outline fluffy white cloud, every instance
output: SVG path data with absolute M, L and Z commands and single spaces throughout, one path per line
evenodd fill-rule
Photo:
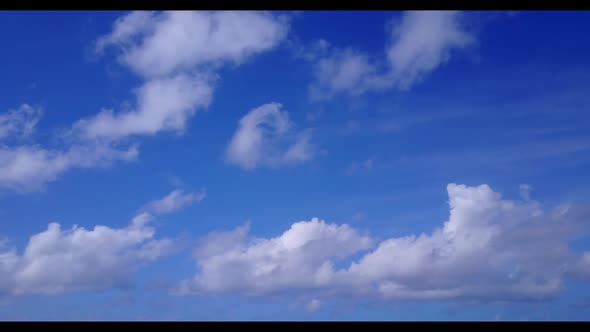
M 453 298 L 508 299 L 541 299 L 555 294 L 559 289 L 566 272 L 577 256 L 569 250 L 568 243 L 579 230 L 584 220 L 571 208 L 561 207 L 548 214 L 544 212 L 539 203 L 533 201 L 519 202 L 504 200 L 486 185 L 475 187 L 449 184 L 448 189 L 450 212 L 449 220 L 440 228 L 431 233 L 390 239 L 382 242 L 377 249 L 368 254 L 340 275 L 349 282 L 372 286 L 377 293 L 386 297 L 405 298 Z
M 19 139 L 29 137 L 34 131 L 36 126 L 42 115 L 42 111 L 38 108 L 34 108 L 27 104 L 22 104 L 19 108 L 12 110 L 0 115 L 0 140 L 9 137 L 13 137 Z
M 243 117 L 226 150 L 227 161 L 246 169 L 252 169 L 262 166 L 276 167 L 285 165 L 301 163 L 311 159 L 313 155 L 313 151 L 311 143 L 311 132 L 307 130 L 296 133 L 286 111 L 281 111 L 282 105 L 278 103 L 269 103 L 255 108 Z
M 155 200 L 147 204 L 142 210 L 155 214 L 164 214 L 176 211 L 183 208 L 188 206 L 196 202 L 199 202 L 204 199 L 206 195 L 204 191 L 196 193 L 184 193 L 182 190 L 178 189 L 171 192 L 163 198 L 158 200 Z
M 449 59 L 453 50 L 467 47 L 475 43 L 475 38 L 466 30 L 461 21 L 461 13 L 456 11 L 410 11 L 404 13 L 399 22 L 394 22 L 386 52 L 388 57 L 383 61 L 371 60 L 369 56 L 361 52 L 350 49 L 337 49 L 327 50 L 329 47 L 326 41 L 312 45 L 309 51 L 305 52 L 300 51 L 305 59 L 314 62 L 314 81 L 310 86 L 310 99 L 315 100 L 327 99 L 341 93 L 345 93 L 355 96 L 368 91 L 375 91 L 394 88 L 402 90 L 407 90 Z
M 224 233 L 214 233 L 204 238 L 193 254 L 198 261 L 200 272 L 193 280 L 186 281 L 178 288 L 178 293 L 239 291 L 249 294 L 257 294 L 292 288 L 316 288 L 328 286 L 333 272 L 332 259 L 344 258 L 361 250 L 369 248 L 373 242 L 370 238 L 362 235 L 347 225 L 328 224 L 314 217 L 312 220 L 294 223 L 291 228 L 278 237 L 267 239 L 257 238 L 251 239 L 247 237 L 249 228 L 247 224 L 233 231 Z
M 89 229 L 75 225 L 70 229 L 62 229 L 60 224 L 54 222 L 49 224 L 46 230 L 30 237 L 28 244 L 20 256 L 15 249 L 8 249 L 6 245 L 0 246 L 0 292 L 10 293 L 15 295 L 36 293 L 37 294 L 59 294 L 65 292 L 129 287 L 134 281 L 132 276 L 144 264 L 174 252 L 179 248 L 170 238 L 156 239 L 155 230 L 150 224 L 154 217 L 149 212 L 141 212 L 132 219 L 128 226 L 121 228 L 115 228 L 99 225 Z M 163 204 L 159 213 L 169 212 L 182 206 Z M 166 201 L 169 195 L 159 202 Z
M 217 64 L 224 62 L 238 64 L 259 53 L 273 48 L 285 37 L 288 30 L 288 23 L 285 19 L 266 12 L 234 11 L 171 11 L 158 13 L 148 12 L 134 12 L 120 19 L 115 23 L 113 31 L 109 35 L 101 37 L 96 43 L 99 51 L 111 44 L 119 45 L 122 49 L 121 61 L 143 76 L 162 76 L 204 65 Z
M 97 225 L 91 231 L 76 225 L 68 230 L 62 230 L 58 223 L 50 223 L 46 230 L 31 237 L 22 255 L 18 255 L 14 249 L 0 254 L 0 268 L 3 272 L 0 283 L 2 290 L 16 295 L 29 293 L 56 294 L 70 291 L 93 290 L 128 286 L 132 281 L 131 277 L 142 262 L 155 259 L 167 253 L 171 247 L 171 242 L 154 239 L 154 228 L 147 226 L 147 216 L 137 216 L 129 226 L 118 229 Z
M 386 239 L 373 248 L 374 239 L 361 235 L 349 226 L 330 224 L 317 220 L 294 223 L 290 230 L 275 238 L 247 240 L 248 227 L 241 227 L 232 232 L 211 234 L 194 252 L 200 270 L 194 280 L 186 281 L 180 287 L 181 293 L 238 291 L 248 295 L 290 290 L 327 291 L 356 296 L 379 296 L 385 298 L 511 300 L 540 300 L 556 295 L 565 279 L 573 275 L 587 276 L 590 255 L 573 252 L 568 245 L 571 240 L 587 231 L 590 211 L 583 207 L 562 205 L 547 213 L 538 202 L 530 200 L 522 201 L 505 200 L 487 185 L 474 187 L 448 184 L 450 215 L 444 225 L 431 233 Z M 347 268 L 334 269 L 335 259 L 350 259 L 352 255 L 369 248 L 373 250 L 354 260 Z
M 75 127 L 78 135 L 85 138 L 114 140 L 124 138 L 131 135 L 153 135 L 163 131 L 183 132 L 188 121 L 198 108 L 205 108 L 210 104 L 213 93 L 213 84 L 216 79 L 213 71 L 223 64 L 228 63 L 238 65 L 255 55 L 273 48 L 284 38 L 288 30 L 288 25 L 285 19 L 266 12 L 242 12 L 222 11 L 216 12 L 171 11 L 167 12 L 132 12 L 116 21 L 110 34 L 100 37 L 96 42 L 97 51 L 102 52 L 109 46 L 116 46 L 121 62 L 137 73 L 146 78 L 146 82 L 136 91 L 137 99 L 136 110 L 116 113 L 111 110 L 101 112 L 90 118 L 79 121 Z

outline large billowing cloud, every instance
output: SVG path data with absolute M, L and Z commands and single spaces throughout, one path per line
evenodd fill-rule
M 372 240 L 346 225 L 330 224 L 315 218 L 311 220 L 294 223 L 291 228 L 278 237 L 269 239 L 247 238 L 249 225 L 242 226 L 233 231 L 213 234 L 205 237 L 193 253 L 199 264 L 200 272 L 195 279 L 184 283 L 179 290 L 180 292 L 203 291 L 215 292 L 236 291 L 252 294 L 262 293 L 293 288 L 306 288 L 327 287 L 331 281 L 333 270 L 331 259 L 344 258 L 360 250 L 369 248 L 372 244 Z
M 276 167 L 280 166 L 300 163 L 310 160 L 313 155 L 313 149 L 310 142 L 312 133 L 308 130 L 296 132 L 287 112 L 281 110 L 282 105 L 278 103 L 268 103 L 253 109 L 240 120 L 238 128 L 232 138 L 226 151 L 226 157 L 229 162 L 245 169 L 252 169 L 262 166 Z
M 386 54 L 386 59 L 375 59 L 364 53 L 349 48 L 343 49 L 331 48 L 323 39 L 320 48 L 313 44 L 309 52 L 304 52 L 307 60 L 314 62 L 314 81 L 310 87 L 310 97 L 314 100 L 327 99 L 343 93 L 355 96 L 368 91 L 375 91 L 396 88 L 400 90 L 406 90 L 423 79 L 428 74 L 449 60 L 453 51 L 465 48 L 475 43 L 475 37 L 467 30 L 462 22 L 462 13 L 455 11 L 408 11 L 403 14 L 400 20 L 394 21 L 390 33 L 390 39 L 387 45 Z
M 22 254 L 4 244 L 0 249 L 0 293 L 9 293 L 14 295 L 27 294 L 58 294 L 66 292 L 128 287 L 134 283 L 135 272 L 144 264 L 170 254 L 177 250 L 174 240 L 168 238 L 156 239 L 155 230 L 150 224 L 154 217 L 149 212 L 142 212 L 135 216 L 127 226 L 122 228 L 113 228 L 101 225 L 88 229 L 75 225 L 69 229 L 63 229 L 57 222 L 50 223 L 46 230 L 31 236 Z
M 240 292 L 244 294 L 259 294 L 292 290 L 309 291 L 326 291 L 357 296 L 379 296 L 384 298 L 417 299 L 542 300 L 558 293 L 566 277 L 587 276 L 589 256 L 572 250 L 569 245 L 573 239 L 588 230 L 590 210 L 568 204 L 546 212 L 539 203 L 531 200 L 519 201 L 506 200 L 486 185 L 474 187 L 451 184 L 447 187 L 450 209 L 449 219 L 440 227 L 427 234 L 412 235 L 387 239 L 380 242 L 356 231 L 348 225 L 329 224 L 317 219 L 294 223 L 290 230 L 273 239 L 247 238 L 248 228 L 243 226 L 231 232 L 210 234 L 195 250 L 199 271 L 195 278 L 184 282 L 177 291 L 184 294 L 195 292 Z M 335 268 L 335 262 L 353 260 L 347 267 Z M 350 258 L 361 253 L 361 258 Z
M 36 190 L 68 170 L 77 167 L 102 167 L 121 160 L 128 161 L 136 159 L 138 155 L 138 143 L 131 141 L 141 136 L 152 136 L 162 132 L 183 133 L 197 110 L 206 108 L 212 101 L 215 82 L 218 78 L 214 71 L 224 64 L 236 66 L 261 53 L 272 49 L 280 43 L 288 31 L 288 22 L 282 17 L 263 12 L 205 12 L 176 11 L 172 12 L 132 12 L 116 20 L 110 33 L 99 38 L 96 43 L 96 51 L 104 55 L 110 50 L 114 51 L 120 62 L 142 78 L 143 82 L 135 91 L 136 101 L 129 111 L 103 110 L 94 115 L 81 119 L 58 135 L 59 146 L 52 148 L 30 142 L 22 143 L 23 138 L 32 139 L 35 127 L 41 115 L 40 111 L 27 105 L 0 115 L 0 188 L 22 191 Z

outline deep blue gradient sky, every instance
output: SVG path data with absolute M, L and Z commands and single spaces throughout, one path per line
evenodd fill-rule
M 128 38 L 117 34 L 129 12 L 7 12 L 0 13 L 2 79 L 0 83 L 0 174 L 0 243 L 0 319 L 142 320 L 586 320 L 590 309 L 590 240 L 587 236 L 590 168 L 590 59 L 590 12 L 465 12 L 461 13 L 333 12 L 214 13 L 185 14 L 147 13 L 131 25 L 136 34 Z M 139 88 L 159 80 L 186 75 L 192 79 L 205 72 L 217 78 L 199 83 L 211 89 L 210 103 L 201 107 L 196 101 L 179 111 L 181 127 L 164 120 L 170 95 L 155 96 L 154 112 L 136 117 L 125 126 L 116 114 L 140 112 Z M 48 231 L 48 223 L 60 223 L 63 237 L 75 224 L 91 232 L 96 225 L 123 230 L 142 212 L 154 218 L 144 228 L 153 231 L 145 241 L 171 240 L 154 258 L 146 258 L 144 241 L 124 246 L 110 255 L 119 238 L 98 232 L 73 246 L 63 245 L 64 238 L 35 238 L 50 243 L 34 252 L 32 235 Z M 402 244 L 369 265 L 357 265 L 385 240 L 423 234 L 428 238 L 449 219 L 450 183 L 466 185 L 457 191 L 456 223 L 468 237 L 448 239 L 456 252 L 451 258 L 431 258 L 421 250 L 443 250 L 438 238 L 424 244 Z M 326 222 L 316 242 L 305 242 L 315 228 L 298 233 L 304 246 L 288 250 L 273 241 L 297 223 L 316 217 Z M 554 220 L 533 214 L 539 206 L 548 217 L 562 204 L 571 204 L 581 211 Z M 317 259 L 333 262 L 334 277 L 325 284 L 311 277 L 320 269 Z M 96 151 L 122 152 L 137 144 L 137 155 L 126 160 Z M 529 282 L 543 284 L 554 277 L 559 286 L 520 292 Z M 176 69 L 155 73 L 154 55 Z M 570 251 L 545 260 L 524 252 L 561 253 L 562 245 Z M 391 282 L 402 286 L 388 296 L 379 287 Z M 180 202 L 152 203 L 175 191 Z M 496 232 L 488 239 L 477 223 L 489 223 Z M 103 120 L 108 122 L 97 137 L 91 126 Z M 199 20 L 214 27 L 205 31 L 194 28 Z M 213 236 L 238 229 L 229 240 Z M 366 272 L 347 274 L 352 263 Z M 234 235 L 247 223 L 249 236 Z M 156 127 L 132 129 L 144 120 Z M 178 285 L 187 280 L 190 286 L 178 295 Z M 70 147 L 82 147 L 83 153 L 68 155 Z M 36 151 L 36 158 L 21 157 L 25 150 Z M 302 149 L 290 156 L 288 150 L 301 142 Z M 498 259 L 498 266 L 473 263 Z M 113 109 L 109 123 L 101 110 Z M 166 36 L 150 47 L 150 37 Z M 486 238 L 470 245 L 471 235 Z M 39 121 L 21 120 L 26 112 Z M 283 133 L 279 128 L 282 120 L 290 124 Z M 381 86 L 370 85 L 373 78 L 384 82 Z M 22 124 L 35 127 L 25 135 Z M 371 244 L 362 244 L 361 236 L 371 239 Z M 78 245 L 93 245 L 86 253 Z M 515 203 L 518 211 L 502 205 Z M 492 192 L 501 193 L 501 204 Z M 117 137 L 110 129 L 121 128 Z M 412 69 L 422 74 L 412 78 Z

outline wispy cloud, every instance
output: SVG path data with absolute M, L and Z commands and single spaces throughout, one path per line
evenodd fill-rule
M 206 196 L 205 191 L 185 193 L 183 190 L 178 189 L 174 190 L 164 197 L 160 199 L 152 201 L 144 206 L 143 211 L 158 215 L 161 214 L 165 214 L 173 212 L 188 206 L 194 203 L 201 202 Z
M 373 170 L 373 167 L 375 162 L 375 158 L 373 157 L 374 158 L 370 158 L 363 161 L 354 161 L 349 164 L 346 170 L 346 175 L 350 176 L 360 171 L 369 172 Z

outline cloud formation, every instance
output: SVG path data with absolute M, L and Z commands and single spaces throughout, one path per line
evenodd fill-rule
M 54 180 L 66 170 L 74 168 L 106 167 L 117 161 L 130 161 L 136 159 L 139 149 L 135 143 L 124 148 L 119 148 L 112 144 L 103 144 L 95 142 L 68 142 L 63 147 L 47 148 L 30 142 L 34 140 L 36 125 L 40 119 L 42 111 L 23 103 L 17 110 L 12 110 L 0 115 L 0 188 L 14 190 L 20 192 L 26 192 L 39 189 L 46 183 Z
M 276 167 L 301 163 L 310 160 L 313 156 L 313 148 L 311 144 L 311 130 L 296 132 L 287 112 L 281 110 L 282 105 L 278 103 L 267 103 L 252 110 L 240 119 L 238 128 L 234 134 L 226 150 L 226 159 L 230 163 L 249 170 L 263 166 Z
M 118 19 L 109 34 L 99 37 L 96 43 L 97 52 L 102 53 L 109 48 L 114 49 L 121 63 L 146 80 L 136 92 L 137 109 L 127 112 L 104 111 L 88 119 L 81 120 L 77 125 L 81 135 L 90 138 L 117 139 L 132 135 L 153 135 L 161 131 L 171 131 L 182 132 L 197 109 L 206 107 L 211 103 L 216 77 L 214 71 L 224 64 L 240 65 L 255 55 L 275 48 L 286 35 L 289 27 L 286 19 L 266 12 L 200 11 L 167 11 L 163 12 L 133 12 Z
M 33 294 L 55 295 L 66 292 L 96 290 L 115 288 L 127 288 L 135 283 L 134 275 L 142 265 L 172 253 L 176 250 L 175 242 L 170 238 L 156 239 L 155 230 L 150 224 L 154 217 L 149 212 L 141 212 L 135 216 L 127 226 L 122 228 L 113 228 L 101 225 L 88 229 L 75 225 L 69 229 L 63 229 L 59 223 L 51 222 L 46 230 L 31 236 L 22 254 L 18 254 L 16 250 L 5 245 L 0 246 L 0 293 L 9 293 L 14 295 Z M 163 204 L 165 213 L 180 208 L 178 205 L 170 206 Z M 173 192 L 159 202 L 167 201 L 176 194 Z
M 404 90 L 409 88 L 449 59 L 452 51 L 464 48 L 473 44 L 476 40 L 466 29 L 461 20 L 462 12 L 452 11 L 411 11 L 404 14 L 399 24 L 395 25 L 391 32 L 391 39 L 387 54 L 395 80 L 399 88 Z
M 141 136 L 151 136 L 164 132 L 182 134 L 197 110 L 207 108 L 213 99 L 214 85 L 218 78 L 215 71 L 225 64 L 235 66 L 240 65 L 256 55 L 275 48 L 287 34 L 289 27 L 286 18 L 264 12 L 198 12 L 188 11 L 152 12 L 138 11 L 122 16 L 114 22 L 111 32 L 98 38 L 96 42 L 96 51 L 101 55 L 112 49 L 120 62 L 142 78 L 143 82 L 134 92 L 136 100 L 132 109 L 123 111 L 103 110 L 94 115 L 78 120 L 69 128 L 61 129 L 57 135 L 58 147 L 50 148 L 35 143 L 23 144 L 18 140 L 31 137 L 41 114 L 39 110 L 24 104 L 20 108 L 0 115 L 0 188 L 24 192 L 37 190 L 70 169 L 108 166 L 117 161 L 129 161 L 137 159 L 140 145 L 134 140 Z M 303 146 L 297 145 L 285 158 L 289 160 L 303 158 Z
M 115 112 L 111 110 L 104 110 L 89 118 L 79 120 L 74 126 L 74 133 L 78 139 L 93 140 L 104 140 L 111 141 L 123 139 L 132 135 L 154 135 L 163 131 L 183 132 L 189 119 L 194 115 L 197 109 L 207 107 L 211 102 L 213 91 L 210 78 L 201 76 L 190 76 L 182 74 L 172 77 L 149 80 L 136 90 L 137 106 L 135 110 L 123 112 Z
M 316 218 L 311 220 L 294 223 L 291 228 L 278 237 L 268 239 L 258 238 L 248 238 L 249 224 L 228 232 L 214 233 L 204 238 L 194 252 L 201 272 L 192 280 L 185 281 L 177 291 L 181 293 L 200 292 L 219 292 L 236 291 L 248 294 L 258 294 L 293 288 L 307 288 L 326 287 L 330 283 L 334 264 L 329 259 L 344 258 L 360 250 L 369 248 L 372 244 L 372 239 L 361 234 L 347 225 L 329 224 Z
M 314 80 L 309 88 L 310 98 L 316 101 L 328 99 L 339 94 L 357 96 L 368 91 L 378 91 L 395 88 L 399 90 L 406 90 L 418 83 L 428 74 L 449 60 L 453 51 L 469 47 L 475 43 L 475 38 L 465 27 L 462 21 L 462 13 L 455 11 L 408 11 L 403 14 L 400 20 L 394 21 L 390 30 L 390 39 L 386 46 L 386 59 L 374 59 L 362 52 L 349 48 L 340 49 L 332 47 L 324 40 L 311 45 L 307 51 L 298 51 L 302 58 L 313 62 Z
M 506 200 L 486 185 L 472 187 L 450 183 L 447 188 L 450 211 L 448 220 L 430 233 L 392 238 L 381 241 L 360 233 L 347 225 L 328 224 L 315 218 L 293 224 L 290 230 L 273 239 L 247 238 L 248 226 L 242 226 L 233 231 L 208 235 L 195 250 L 199 271 L 194 279 L 183 282 L 179 288 L 182 294 L 206 292 L 239 292 L 250 296 L 291 290 L 339 293 L 354 296 L 376 296 L 388 299 L 476 299 L 486 301 L 533 301 L 546 299 L 555 295 L 567 278 L 575 276 L 584 277 L 590 269 L 588 254 L 573 251 L 569 245 L 572 240 L 588 231 L 590 212 L 585 206 L 563 205 L 546 212 L 539 203 L 531 200 L 519 201 Z M 335 268 L 336 264 L 352 260 L 347 267 Z
M 165 12 L 133 12 L 117 20 L 111 33 L 98 39 L 96 46 L 99 53 L 109 46 L 118 46 L 121 52 L 119 60 L 139 74 L 146 77 L 166 76 L 172 74 L 189 71 L 202 66 L 219 65 L 223 63 L 240 64 L 255 55 L 274 48 L 286 35 L 289 28 L 287 19 L 267 12 L 235 11 L 167 11 Z

